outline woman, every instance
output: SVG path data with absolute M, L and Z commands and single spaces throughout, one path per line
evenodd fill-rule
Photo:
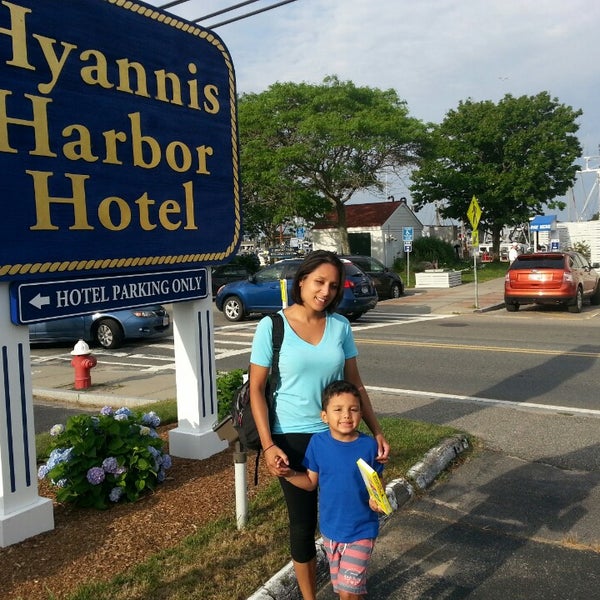
M 378 443 L 378 461 L 386 462 L 389 454 L 389 445 L 383 435 L 369 398 L 361 380 L 356 359 L 358 353 L 349 322 L 346 318 L 334 312 L 342 297 L 345 278 L 343 264 L 335 253 L 321 250 L 310 253 L 299 267 L 292 285 L 291 296 L 294 303 L 283 311 L 284 321 L 284 337 L 279 358 L 280 377 L 275 391 L 275 417 L 270 425 L 265 396 L 265 387 L 272 359 L 271 318 L 262 319 L 258 325 L 252 346 L 250 389 L 252 411 L 260 437 L 265 460 L 270 473 L 279 478 L 287 506 L 290 525 L 290 548 L 298 584 L 304 600 L 316 600 L 316 559 L 315 536 L 317 521 L 317 491 L 308 492 L 297 488 L 283 478 L 290 467 L 296 471 L 306 471 L 301 462 L 312 434 L 328 429 L 321 419 L 321 397 L 323 389 L 334 380 L 344 379 L 354 384 L 360 391 L 363 409 L 363 418 Z

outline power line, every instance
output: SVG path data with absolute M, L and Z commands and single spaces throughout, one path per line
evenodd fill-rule
M 247 0 L 237 4 L 207 15 L 198 18 L 193 20 L 194 22 L 198 22 L 202 20 L 214 17 L 247 5 L 256 2 L 260 0 Z
M 208 28 L 212 29 L 231 23 L 253 16 L 296 1 L 297 0 L 282 0 L 282 1 L 254 11 L 211 25 L 207 26 Z M 226 13 L 256 2 L 260 0 L 247 0 L 218 11 L 192 20 L 192 22 L 197 23 L 206 19 Z M 173 0 L 171 1 L 159 6 L 160 9 L 165 9 L 173 7 L 192 0 Z
M 283 1 L 255 11 L 250 12 L 240 16 L 208 26 L 208 28 L 212 29 L 234 22 L 265 12 L 292 2 L 294 2 L 297 0 L 283 0 Z

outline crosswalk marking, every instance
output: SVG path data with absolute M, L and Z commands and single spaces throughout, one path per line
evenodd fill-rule
M 132 368 L 145 372 L 151 372 L 175 370 L 173 338 L 166 338 L 160 343 L 153 343 L 143 346 L 143 352 L 138 351 L 142 346 L 133 346 L 131 351 L 122 348 L 116 351 L 94 348 L 93 352 L 107 368 Z M 216 361 L 250 354 L 253 337 L 258 321 L 254 321 L 214 327 L 214 355 Z M 453 315 L 416 314 L 400 313 L 374 310 L 363 315 L 359 321 L 352 323 L 353 330 L 357 333 L 371 329 L 447 318 Z M 66 349 L 46 354 L 31 348 L 31 364 L 40 367 L 53 362 L 65 363 L 71 361 L 70 351 Z

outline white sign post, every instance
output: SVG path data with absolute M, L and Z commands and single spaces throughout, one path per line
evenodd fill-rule
M 11 324 L 10 317 L 9 283 L 0 283 L 0 330 L 2 334 L 0 349 L 0 379 L 2 383 L 0 405 L 0 547 L 5 547 L 54 528 L 52 500 L 38 496 L 35 437 L 31 375 L 29 335 L 29 326 Z
M 216 371 L 214 355 L 214 327 L 212 315 L 212 300 L 210 296 L 199 300 L 173 304 L 173 324 L 176 377 L 178 427 L 169 432 L 169 451 L 174 456 L 195 459 L 205 459 L 227 448 L 229 442 L 220 440 L 212 427 L 218 419 L 216 384 Z M 206 289 L 211 289 L 210 273 Z

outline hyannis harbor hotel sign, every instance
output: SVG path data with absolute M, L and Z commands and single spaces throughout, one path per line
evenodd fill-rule
M 237 250 L 241 228 L 235 85 L 232 61 L 221 40 L 211 32 L 139 2 L 120 0 L 0 0 L 0 201 L 3 216 L 0 222 L 0 281 L 38 281 L 103 276 L 126 276 L 182 270 L 194 282 L 192 270 L 227 260 Z
M 203 459 L 225 448 L 211 428 L 217 414 L 211 302 L 208 266 L 227 261 L 238 249 L 241 228 L 235 80 L 232 61 L 222 41 L 211 32 L 145 4 L 128 0 L 0 0 L 0 307 L 0 548 L 53 528 L 52 501 L 37 496 L 33 399 L 28 323 L 160 302 L 173 302 L 173 330 L 179 426 L 169 432 L 171 455 Z

